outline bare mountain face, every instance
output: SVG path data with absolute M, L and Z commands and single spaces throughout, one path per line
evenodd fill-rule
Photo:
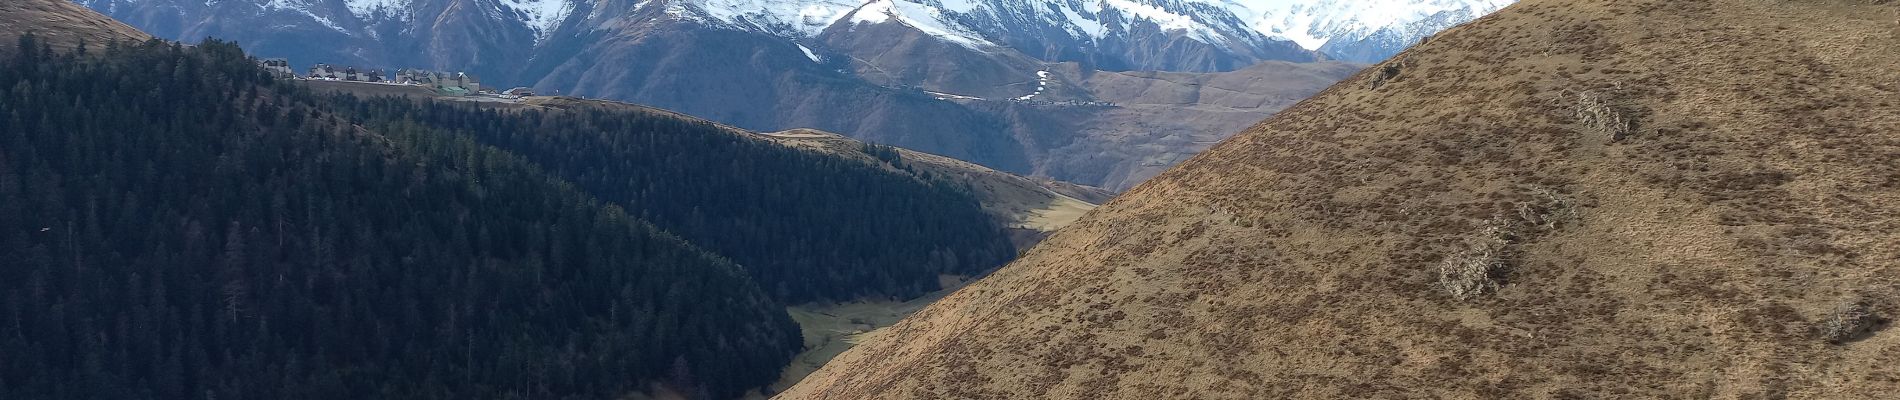
M 1350 73 L 1355 66 L 1325 61 L 1317 42 L 1297 42 L 1291 38 L 1361 34 L 1348 28 L 1376 27 L 1360 8 L 1282 9 L 1271 3 L 1201 0 L 287 0 L 73 0 L 164 37 L 195 41 L 208 35 L 237 41 L 261 56 L 288 58 L 298 66 L 321 62 L 387 68 L 420 67 L 474 72 L 490 86 L 532 86 L 543 92 L 631 101 L 698 115 L 756 131 L 813 128 L 958 158 L 1001 170 L 1122 190 Z M 1140 84 L 1146 94 L 1138 100 L 1119 97 L 1128 87 L 1100 94 L 1096 75 L 1168 75 Z M 1268 20 L 1269 16 L 1296 16 L 1294 22 L 1314 22 L 1296 35 L 1271 31 L 1296 26 Z M 1432 15 L 1422 12 L 1375 20 L 1395 26 Z M 1199 87 L 1197 81 L 1250 83 Z M 1203 98 L 1262 100 L 1202 102 Z M 1153 93 L 1174 93 L 1159 103 Z
M 836 359 L 780 397 L 786 399 L 1021 398 L 1092 399 L 1433 398 L 1884 398 L 1900 389 L 1900 336 L 1889 327 L 1900 309 L 1900 147 L 1900 24 L 1900 4 L 1883 0 L 1527 0 L 1476 22 L 1450 30 L 1281 113 L 1099 208 L 998 272 L 932 305 Z

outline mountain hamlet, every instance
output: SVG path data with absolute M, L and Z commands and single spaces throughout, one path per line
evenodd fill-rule
M 498 398 L 503 399 L 835 399 L 1888 398 L 1900 388 L 1900 338 L 1890 332 L 1900 301 L 1900 80 L 1900 1 L 1862 0 L 8 0 L 0 3 L 0 361 L 0 399 Z

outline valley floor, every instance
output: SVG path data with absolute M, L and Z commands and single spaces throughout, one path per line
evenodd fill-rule
M 788 307 L 788 312 L 800 326 L 804 337 L 806 350 L 795 357 L 782 373 L 780 380 L 768 387 L 774 393 L 788 389 L 835 357 L 859 343 L 881 333 L 890 326 L 973 281 L 973 277 L 955 276 L 942 276 L 941 282 L 943 289 L 918 298 L 905 301 L 881 300 L 862 300 L 848 303 L 826 304 L 807 304 Z M 746 399 L 763 399 L 770 397 L 754 391 Z

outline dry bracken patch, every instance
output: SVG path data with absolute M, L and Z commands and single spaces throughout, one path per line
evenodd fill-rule
M 1629 107 L 1609 92 L 1593 90 L 1576 93 L 1575 118 L 1591 132 L 1612 141 L 1621 141 L 1635 134 L 1638 128 L 1638 122 Z
M 1502 285 L 1509 272 L 1512 235 L 1506 223 L 1494 220 L 1463 250 L 1445 259 L 1438 267 L 1438 283 L 1440 288 L 1457 300 L 1466 300 L 1497 291 Z
M 1818 329 L 1821 337 L 1831 343 L 1840 344 L 1860 339 L 1867 336 L 1886 322 L 1866 302 L 1854 302 L 1840 308 L 1832 313 L 1821 324 Z

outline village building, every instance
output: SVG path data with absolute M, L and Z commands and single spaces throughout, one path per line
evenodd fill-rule
M 415 69 L 402 69 L 397 72 L 395 83 L 430 87 L 444 93 L 458 95 L 469 95 L 483 92 L 479 79 L 473 75 L 462 72 L 452 73 Z
M 503 92 L 503 95 L 517 97 L 531 97 L 536 95 L 533 89 L 526 87 L 517 87 Z
M 326 64 L 316 64 L 310 68 L 307 78 L 311 79 L 365 82 L 383 82 L 385 78 L 382 70 L 368 69 L 361 69 L 352 66 L 344 67 L 339 67 Z
M 260 65 L 275 77 L 281 79 L 290 79 L 296 77 L 296 73 L 291 68 L 288 60 L 284 59 L 266 59 L 258 61 Z

